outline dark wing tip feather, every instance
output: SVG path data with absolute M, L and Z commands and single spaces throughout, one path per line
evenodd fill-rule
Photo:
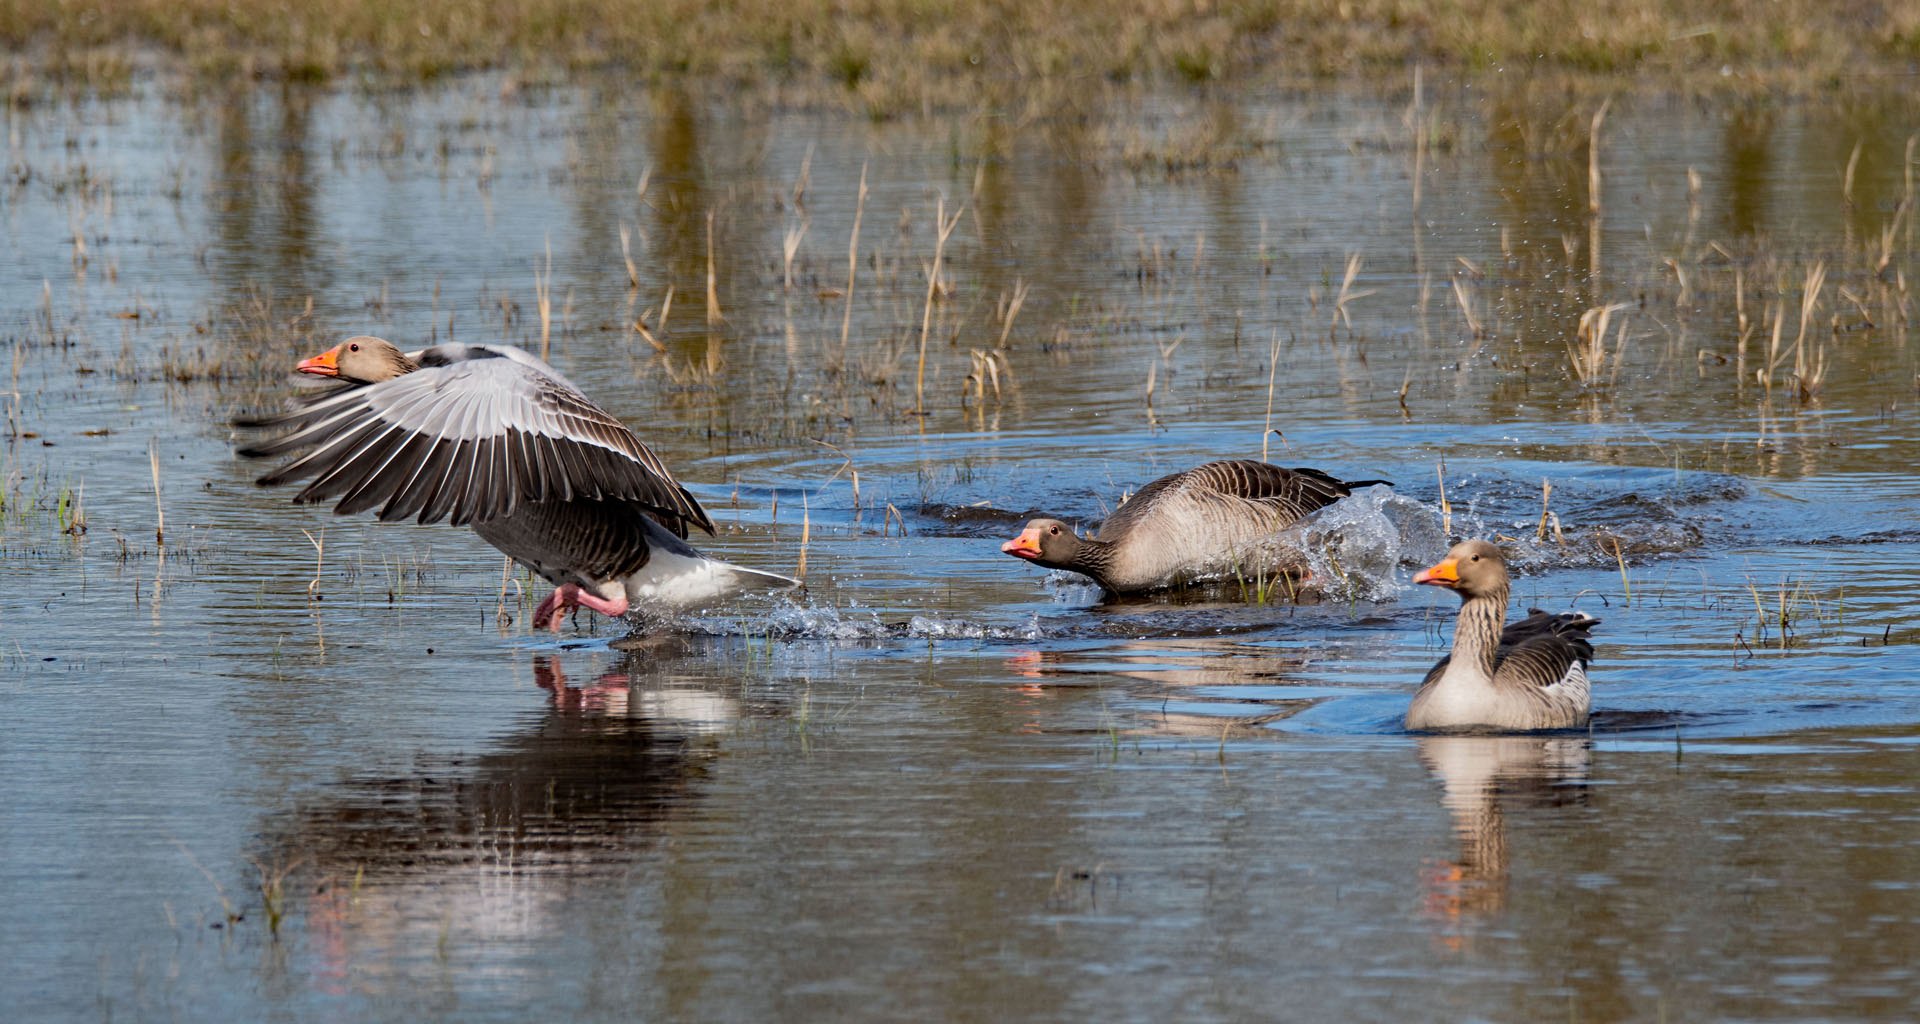
M 1341 496 L 1346 496 L 1359 489 L 1376 485 L 1395 486 L 1394 481 L 1383 479 L 1343 480 L 1324 471 L 1309 467 L 1294 467 L 1291 472 L 1338 489 L 1342 492 Z
M 683 502 L 687 514 L 681 516 L 682 521 L 698 527 L 710 536 L 716 535 L 716 529 L 708 513 L 685 487 L 676 484 L 676 489 Z M 686 534 L 686 526 L 682 525 L 680 534 L 684 540 Z

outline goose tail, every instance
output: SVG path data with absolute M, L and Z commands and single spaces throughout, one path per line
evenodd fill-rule
M 783 575 L 747 568 L 703 555 L 683 543 L 674 547 L 656 546 L 646 566 L 625 581 L 627 596 L 637 605 L 661 604 L 684 608 L 742 592 L 784 589 L 800 586 L 800 581 Z
M 743 590 L 775 590 L 796 588 L 803 585 L 801 580 L 780 574 L 747 568 L 736 564 L 715 561 L 716 569 L 731 574 L 735 588 Z

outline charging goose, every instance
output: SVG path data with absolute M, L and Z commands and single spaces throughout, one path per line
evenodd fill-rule
M 1441 562 L 1415 575 L 1413 582 L 1452 589 L 1462 597 L 1452 651 L 1428 672 L 1407 713 L 1406 728 L 1419 731 L 1524 731 L 1575 728 L 1588 724 L 1591 694 L 1586 669 L 1594 653 L 1587 633 L 1600 621 L 1577 611 L 1555 615 L 1533 608 L 1525 619 L 1505 625 L 1511 583 L 1503 554 L 1494 544 L 1475 540 L 1455 545 Z
M 1260 550 L 1263 542 L 1312 512 L 1350 495 L 1354 489 L 1389 481 L 1342 481 L 1314 468 L 1285 468 L 1251 460 L 1229 460 L 1209 463 L 1151 481 L 1123 503 L 1091 537 L 1080 537 L 1060 519 L 1040 518 L 1029 521 L 1019 536 L 1003 545 L 1001 551 L 1045 567 L 1082 573 L 1109 592 L 1122 594 L 1168 587 L 1213 575 L 1272 571 L 1288 567 L 1245 562 L 1270 562 L 1273 553 Z
M 378 519 L 470 525 L 480 537 L 557 587 L 535 612 L 535 623 L 556 630 L 575 605 L 618 617 L 640 603 L 686 606 L 740 589 L 795 586 L 796 580 L 707 558 L 685 541 L 690 526 L 714 533 L 708 514 L 644 443 L 548 364 L 515 346 L 443 344 L 406 354 L 382 339 L 362 335 L 297 364 L 300 372 L 339 380 L 345 385 L 296 401 L 288 413 L 247 424 L 289 430 L 285 435 L 240 449 L 243 456 L 274 456 L 305 447 L 312 450 L 258 479 L 263 486 L 314 478 L 293 500 L 300 503 L 334 501 L 337 515 L 377 510 Z

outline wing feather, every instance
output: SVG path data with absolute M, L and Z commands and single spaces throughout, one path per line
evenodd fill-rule
M 431 496 L 433 488 L 444 474 L 446 464 L 450 460 L 453 443 L 445 438 L 432 438 L 428 447 L 406 481 L 400 485 L 379 514 L 382 521 L 397 521 L 412 517 L 422 510 Z
M 451 446 L 448 457 L 438 479 L 434 483 L 418 517 L 420 523 L 435 522 L 447 517 L 459 495 L 459 486 L 464 480 L 470 470 L 474 441 L 466 438 L 450 440 Z
M 296 499 L 317 502 L 345 496 L 364 481 L 376 476 L 385 465 L 402 450 L 409 435 L 405 431 L 377 422 L 369 425 L 378 433 L 356 443 L 328 469 L 321 473 Z
M 1577 612 L 1554 614 L 1531 608 L 1529 615 L 1505 626 L 1495 657 L 1495 682 L 1547 687 L 1562 681 L 1577 665 L 1582 669 L 1592 661 L 1594 654 L 1588 633 L 1600 620 Z
M 441 346 L 421 353 L 422 369 L 374 385 L 342 387 L 292 401 L 286 413 L 254 422 L 286 432 L 239 449 L 250 458 L 311 450 L 261 477 L 261 484 L 279 484 L 315 476 L 296 501 L 340 500 L 334 511 L 344 514 L 380 507 L 383 521 L 419 515 L 421 521 L 471 522 L 506 515 L 524 502 L 584 499 L 634 502 L 684 531 L 689 523 L 712 533 L 712 520 L 657 456 L 627 428 L 542 361 L 511 347 Z
M 430 451 L 434 440 L 425 436 L 393 428 L 403 439 L 399 449 L 382 465 L 366 476 L 344 495 L 334 511 L 339 514 L 355 514 L 370 510 L 388 502 L 417 470 L 421 459 Z
M 1159 502 L 1174 500 L 1176 495 L 1219 510 L 1219 514 L 1238 520 L 1254 514 L 1261 517 L 1261 526 L 1284 527 L 1307 515 L 1350 495 L 1352 487 L 1386 481 L 1362 481 L 1350 485 L 1320 470 L 1303 467 L 1287 468 L 1251 460 L 1218 460 L 1149 482 L 1117 509 L 1101 526 L 1100 537 L 1124 534 L 1136 522 L 1147 517 Z

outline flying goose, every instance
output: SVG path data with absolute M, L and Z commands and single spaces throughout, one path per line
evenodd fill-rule
M 691 526 L 713 534 L 711 518 L 642 441 L 552 367 L 519 347 L 444 343 L 407 354 L 382 339 L 360 335 L 297 364 L 302 373 L 337 379 L 345 385 L 296 401 L 289 412 L 247 424 L 288 430 L 287 434 L 239 449 L 243 456 L 273 456 L 303 448 L 312 450 L 258 479 L 263 486 L 313 478 L 293 499 L 298 503 L 334 501 L 337 515 L 376 510 L 381 522 L 406 519 L 471 526 L 480 537 L 557 587 L 535 611 L 535 623 L 555 630 L 576 605 L 617 617 L 641 603 L 687 606 L 739 589 L 795 586 L 796 580 L 707 558 L 685 541 Z
M 1478 539 L 1455 545 L 1441 562 L 1415 575 L 1412 582 L 1450 588 L 1463 598 L 1451 653 L 1431 668 L 1413 699 L 1406 720 L 1407 729 L 1419 731 L 1524 731 L 1575 728 L 1588 724 L 1591 697 L 1586 669 L 1594 654 L 1587 634 L 1600 620 L 1574 611 L 1556 615 L 1532 608 L 1527 618 L 1504 625 L 1511 588 L 1506 563 L 1499 547 Z
M 1317 469 L 1290 469 L 1250 460 L 1215 461 L 1154 480 L 1121 504 L 1092 537 L 1079 537 L 1065 522 L 1050 518 L 1033 519 L 1001 551 L 1045 567 L 1082 573 L 1111 593 L 1124 594 L 1174 586 L 1213 574 L 1272 572 L 1271 564 L 1241 565 L 1242 558 L 1270 563 L 1271 555 L 1260 550 L 1260 544 L 1310 513 L 1351 494 L 1354 489 L 1389 481 L 1341 481 Z

